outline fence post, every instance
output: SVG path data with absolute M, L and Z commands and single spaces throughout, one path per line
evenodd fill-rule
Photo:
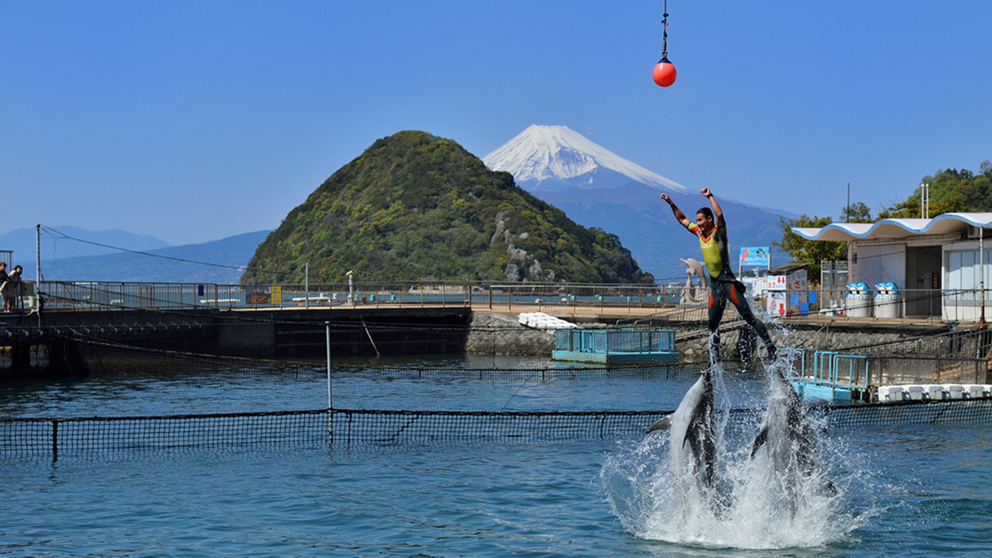
M 328 405 L 329 410 L 333 406 L 332 401 L 331 370 L 331 356 L 330 333 L 330 321 L 325 321 L 325 329 L 326 361 L 327 383 Z
M 324 333 L 326 338 L 327 352 L 327 436 L 331 443 L 334 444 L 334 401 L 331 390 L 331 321 L 324 321 Z
M 53 428 L 52 441 L 53 461 L 56 461 L 58 457 L 58 429 L 59 421 L 53 418 L 52 423 Z

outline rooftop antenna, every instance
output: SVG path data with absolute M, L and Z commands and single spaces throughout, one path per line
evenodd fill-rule
M 929 185 L 927 182 L 923 182 L 920 184 L 921 192 L 921 217 L 925 219 L 929 219 Z

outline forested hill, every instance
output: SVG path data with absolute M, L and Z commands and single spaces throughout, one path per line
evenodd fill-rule
M 992 212 L 992 162 L 986 160 L 981 164 L 979 174 L 965 169 L 948 169 L 940 170 L 932 176 L 925 176 L 920 182 L 929 185 L 929 213 L 930 217 L 950 212 Z M 878 219 L 889 218 L 904 218 L 919 217 L 921 213 L 921 188 L 917 188 L 907 200 L 892 206 L 879 213 Z
M 578 225 L 566 217 L 562 211 L 538 199 L 516 186 L 510 173 L 489 171 L 483 162 L 455 142 L 418 131 L 404 131 L 379 140 L 358 157 L 338 170 L 287 216 L 281 225 L 258 247 L 241 280 L 242 284 L 303 282 L 307 262 L 310 282 L 341 282 L 350 269 L 363 281 L 559 281 L 600 283 L 650 283 L 654 278 L 641 270 L 616 235 Z

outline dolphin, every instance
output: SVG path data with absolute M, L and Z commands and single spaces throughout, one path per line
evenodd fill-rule
M 671 429 L 671 449 L 674 455 L 684 455 L 687 449 L 691 458 L 689 462 L 692 472 L 702 487 L 713 488 L 715 484 L 716 434 L 714 408 L 714 393 L 712 377 L 712 367 L 708 367 L 685 395 L 677 410 L 672 414 L 662 417 L 648 428 L 647 433 L 663 429 Z
M 773 366 L 770 398 L 763 424 L 753 442 L 750 457 L 754 458 L 762 447 L 766 449 L 777 477 L 784 486 L 789 499 L 790 507 L 794 513 L 801 490 L 811 482 L 817 493 L 824 495 L 836 494 L 836 489 L 825 473 L 821 456 L 818 449 L 816 432 L 805 411 L 802 399 L 779 366 Z

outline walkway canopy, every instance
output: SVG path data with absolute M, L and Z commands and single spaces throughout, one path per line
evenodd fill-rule
M 792 231 L 809 240 L 838 241 L 847 241 L 877 239 L 897 239 L 923 235 L 963 234 L 967 232 L 969 226 L 979 228 L 992 228 L 992 213 L 946 213 L 931 219 L 884 219 L 874 223 L 833 223 L 821 228 L 793 228 Z

